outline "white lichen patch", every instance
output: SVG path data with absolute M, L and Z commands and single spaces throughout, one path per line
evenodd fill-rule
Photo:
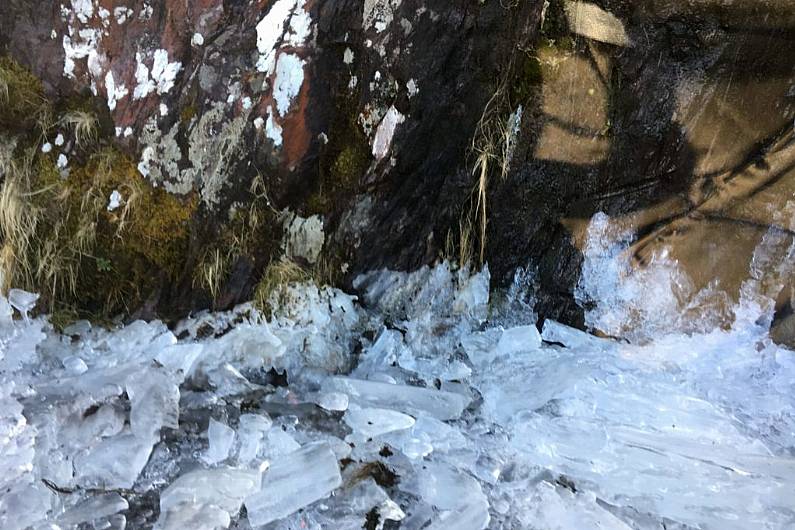
M 123 83 L 117 86 L 114 79 L 113 73 L 109 70 L 105 76 L 105 86 L 107 94 L 108 104 L 109 110 L 111 111 L 115 110 L 118 101 L 128 95 L 128 91 Z
M 191 43 L 192 45 L 198 47 L 203 45 L 204 43 L 204 38 L 202 34 L 197 32 L 192 36 Z
M 290 258 L 301 258 L 312 264 L 317 262 L 325 242 L 324 225 L 322 218 L 314 215 L 306 219 L 286 210 L 282 213 L 284 227 L 283 246 L 285 255 Z
M 285 116 L 289 110 L 295 97 L 299 94 L 304 81 L 304 69 L 305 61 L 296 55 L 287 53 L 280 55 L 276 68 L 276 77 L 274 82 L 273 95 L 277 110 L 280 116 Z
M 265 133 L 268 138 L 271 139 L 275 146 L 279 147 L 283 144 L 282 128 L 274 119 L 272 107 L 268 106 L 267 110 L 268 116 L 265 126 Z
M 96 27 L 96 17 L 100 18 L 106 14 L 110 13 L 103 9 L 95 10 L 95 3 L 90 0 L 70 0 L 69 6 L 61 4 L 61 18 L 66 24 L 66 30 L 62 38 L 62 47 L 64 51 L 64 62 L 63 75 L 74 80 L 76 74 L 77 61 L 86 60 L 86 69 L 90 75 L 89 80 L 92 84 L 102 76 L 102 66 L 106 60 L 99 50 L 99 46 L 102 38 L 102 30 Z
M 75 15 L 81 23 L 86 24 L 91 17 L 93 16 L 94 8 L 91 0 L 72 0 L 71 3 L 72 9 Z
M 296 47 L 304 46 L 311 33 L 311 18 L 304 8 L 305 0 L 277 0 L 256 27 L 257 37 L 257 48 L 260 55 L 256 66 L 258 71 L 271 75 L 276 65 L 277 54 L 281 44 Z
M 419 88 L 417 84 L 415 79 L 411 78 L 406 84 L 406 87 L 409 98 L 414 97 L 419 92 Z
M 181 69 L 181 62 L 176 61 L 170 62 L 168 58 L 168 52 L 163 49 L 154 50 L 151 69 L 146 65 L 144 56 L 140 53 L 136 53 L 136 61 L 137 65 L 135 74 L 137 85 L 134 90 L 133 95 L 133 100 L 138 100 L 143 98 L 155 91 L 160 95 L 167 93 L 173 88 L 177 75 Z
M 113 15 L 118 25 L 122 25 L 134 16 L 134 11 L 127 7 L 114 7 Z
M 375 137 L 373 141 L 372 150 L 373 155 L 377 160 L 381 160 L 388 154 L 397 126 L 405 121 L 405 116 L 398 111 L 393 105 L 389 109 L 379 125 L 376 131 Z
M 145 2 L 143 6 L 138 15 L 139 20 L 144 21 L 150 20 L 153 14 L 153 9 L 150 4 Z
M 243 132 L 249 116 L 248 110 L 228 122 L 225 115 L 226 105 L 222 102 L 216 102 L 210 110 L 206 111 L 192 128 L 188 140 L 188 158 L 186 162 L 176 139 L 179 128 L 178 122 L 165 134 L 159 129 L 156 118 L 150 118 L 140 135 L 141 143 L 144 147 L 138 169 L 154 185 L 161 185 L 170 193 L 185 194 L 193 190 L 198 190 L 203 201 L 208 207 L 217 204 L 220 191 L 227 182 L 238 159 L 238 154 L 242 146 Z
M 400 7 L 402 0 L 365 0 L 364 4 L 362 28 L 366 30 L 374 27 L 376 31 L 380 33 L 386 29 L 392 21 L 395 13 Z

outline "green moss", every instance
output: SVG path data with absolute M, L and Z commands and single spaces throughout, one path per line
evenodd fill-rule
M 180 120 L 184 123 L 188 123 L 193 118 L 197 115 L 197 109 L 195 105 L 187 105 L 182 108 L 180 115 Z
M 43 83 L 28 70 L 12 59 L 6 56 L 0 56 L 0 128 L 27 132 L 38 124 L 48 121 L 51 114 L 51 107 L 44 93 Z
M 364 172 L 367 168 L 370 159 L 369 150 L 362 146 L 362 142 L 353 142 L 344 146 L 341 151 L 336 157 L 330 169 L 330 174 L 335 185 L 345 189 L 349 189 L 355 185 L 358 179 Z
M 540 87 L 543 81 L 542 67 L 538 58 L 535 54 L 522 53 L 517 56 L 517 60 L 514 66 L 512 80 L 509 86 L 510 90 L 510 98 L 513 105 L 524 104 L 537 94 Z
M 336 99 L 337 112 L 329 130 L 329 140 L 321 153 L 319 181 L 314 192 L 306 202 L 305 215 L 322 214 L 328 213 L 333 205 L 346 200 L 357 193 L 362 178 L 366 172 L 372 159 L 369 142 L 359 123 L 358 94 L 349 94 L 347 86 Z

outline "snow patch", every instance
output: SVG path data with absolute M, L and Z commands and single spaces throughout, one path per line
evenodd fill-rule
M 118 190 L 113 190 L 109 198 L 109 201 L 107 207 L 107 211 L 113 211 L 121 205 L 122 197 Z

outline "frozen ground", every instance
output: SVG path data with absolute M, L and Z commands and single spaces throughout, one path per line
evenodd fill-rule
M 290 288 L 269 322 L 248 305 L 228 313 L 196 315 L 170 330 L 159 322 L 137 322 L 110 332 L 81 322 L 56 335 L 45 319 L 26 317 L 33 299 L 16 290 L 0 301 L 0 529 L 34 528 L 289 529 L 401 528 L 406 529 L 732 529 L 795 527 L 795 356 L 769 340 L 770 293 L 792 259 L 792 248 L 770 236 L 760 246 L 739 304 L 728 308 L 720 292 L 682 293 L 687 279 L 663 256 L 643 273 L 632 273 L 623 261 L 624 237 L 610 234 L 605 216 L 593 219 L 579 297 L 597 305 L 587 314 L 589 326 L 632 341 L 601 339 L 547 320 L 538 334 L 528 291 L 533 275 L 520 275 L 509 295 L 489 304 L 488 273 L 453 272 L 444 264 L 410 274 L 378 272 L 357 279 L 362 301 L 336 290 L 297 285 Z M 730 328 L 715 325 L 728 311 L 734 316 Z

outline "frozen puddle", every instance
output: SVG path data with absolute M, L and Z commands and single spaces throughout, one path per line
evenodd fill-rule
M 507 315 L 489 302 L 488 273 L 453 272 L 445 264 L 411 274 L 377 272 L 357 279 L 362 301 L 336 290 L 294 285 L 270 323 L 248 305 L 227 313 L 197 315 L 172 330 L 157 322 L 136 322 L 112 332 L 77 323 L 58 336 L 43 318 L 11 318 L 29 309 L 24 292 L 0 303 L 0 528 L 297 529 L 397 528 L 408 529 L 536 529 L 791 528 L 795 525 L 795 356 L 768 339 L 765 298 L 749 284 L 732 329 L 692 335 L 675 332 L 632 343 L 601 339 L 548 320 L 539 334 L 531 312 Z

